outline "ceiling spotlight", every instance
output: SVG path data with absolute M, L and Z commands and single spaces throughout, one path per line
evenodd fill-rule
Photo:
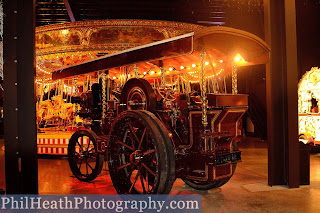
M 235 59 L 234 57 L 235 62 L 240 62 L 238 63 L 242 62 L 241 63 L 245 62 L 245 61 L 239 53 L 237 55 L 236 53 Z

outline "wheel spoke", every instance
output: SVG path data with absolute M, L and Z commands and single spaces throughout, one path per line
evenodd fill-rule
M 145 185 L 143 179 L 142 175 L 140 175 L 140 179 L 143 190 L 143 193 L 146 193 Z M 141 174 L 141 169 L 142 169 L 140 165 L 139 169 L 138 169 Z
M 87 165 L 91 168 L 89 169 L 93 170 L 93 168 L 88 162 Z
M 86 173 L 88 176 L 88 163 L 86 163 Z
M 138 143 L 139 141 L 139 140 L 131 124 L 131 122 L 128 122 L 128 124 L 130 128 L 131 132 L 135 138 Z
M 118 170 L 125 168 L 132 165 L 132 163 L 128 163 L 126 164 L 116 168 Z
M 134 148 L 133 148 L 128 145 L 124 143 L 119 140 L 116 140 L 116 143 L 118 143 L 123 146 L 124 146 L 129 149 L 133 151 L 135 151 Z
M 149 177 L 148 170 L 146 170 L 146 176 L 147 190 L 147 194 L 149 191 Z
M 79 142 L 78 140 L 77 143 L 79 146 L 82 152 L 84 152 L 83 147 Z
M 149 150 L 143 153 L 143 155 L 148 155 L 154 153 L 155 153 L 156 150 L 154 149 L 150 149 L 152 150 Z
M 91 140 L 89 138 L 89 142 L 88 142 L 86 151 L 88 151 L 90 147 Z
M 86 151 L 90 153 L 93 149 L 94 150 L 96 149 L 93 147 L 89 150 Z
M 138 170 L 138 171 L 131 186 L 129 192 L 130 194 L 132 190 L 140 174 L 140 170 Z
M 146 170 L 150 172 L 150 174 L 153 174 L 151 175 L 156 176 L 156 174 L 147 166 L 143 163 L 141 163 L 142 166 L 146 168 Z
M 132 146 L 135 152 L 136 149 L 135 148 L 133 136 L 134 135 L 130 134 L 130 138 L 132 143 Z
M 147 130 L 147 128 L 145 128 L 143 132 L 142 136 L 139 143 L 138 150 L 142 149 L 141 148 L 142 143 Z

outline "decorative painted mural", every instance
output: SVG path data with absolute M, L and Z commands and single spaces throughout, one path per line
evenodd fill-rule
M 165 35 L 157 30 L 144 27 L 116 27 L 110 28 L 106 27 L 100 29 L 95 32 L 92 33 L 90 40 L 90 44 L 121 43 L 135 43 L 146 44 L 165 39 Z
M 61 30 L 46 32 L 47 33 L 36 34 L 35 38 L 36 42 L 36 49 L 44 49 L 56 47 L 61 47 L 73 45 L 80 45 L 81 43 L 81 35 L 79 31 L 74 30 L 70 30 L 64 29 L 66 30 Z

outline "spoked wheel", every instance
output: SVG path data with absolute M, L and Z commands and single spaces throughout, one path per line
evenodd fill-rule
M 155 94 L 151 86 L 147 80 L 143 79 L 142 79 L 133 78 L 126 82 L 126 83 L 123 89 L 122 90 L 120 100 L 121 104 L 123 104 L 124 110 L 142 110 L 155 111 L 156 107 L 156 99 Z
M 116 191 L 120 194 L 158 194 L 169 193 L 175 179 L 175 159 L 173 145 L 163 124 L 151 113 L 147 111 L 126 111 L 121 114 L 113 124 L 109 137 L 109 169 L 111 178 Z
M 97 153 L 97 144 L 96 140 L 97 136 L 93 131 L 89 130 L 79 130 L 74 133 L 71 138 L 68 145 L 68 160 L 70 168 L 72 172 L 76 178 L 82 181 L 90 181 L 96 178 L 100 173 L 102 169 L 104 160 L 104 155 Z
M 233 164 L 233 168 L 232 175 L 226 179 L 218 181 L 210 182 L 206 182 L 193 180 L 183 179 L 184 182 L 189 186 L 195 189 L 200 190 L 208 190 L 220 187 L 228 182 L 231 178 L 234 173 L 234 172 L 236 168 L 236 164 Z

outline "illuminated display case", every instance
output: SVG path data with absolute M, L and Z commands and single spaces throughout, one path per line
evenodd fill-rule
M 304 74 L 299 83 L 298 90 L 298 102 L 299 124 L 299 139 L 301 142 L 308 143 L 320 144 L 320 114 L 319 109 L 320 87 L 320 69 L 314 66 L 312 69 Z

